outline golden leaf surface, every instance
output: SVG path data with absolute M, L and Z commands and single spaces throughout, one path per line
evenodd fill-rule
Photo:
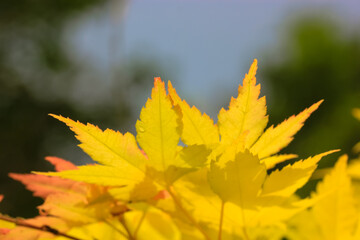
M 246 134 L 246 138 L 245 147 L 250 147 L 257 139 L 261 134 L 266 126 L 269 118 L 266 115 L 266 102 L 265 97 L 259 98 L 260 92 L 260 84 L 256 85 L 256 79 L 255 75 L 258 67 L 257 64 L 257 60 L 255 59 L 243 81 L 243 85 L 239 86 L 237 98 L 232 98 L 230 102 L 228 110 L 222 109 L 220 111 L 218 117 L 219 130 L 221 135 L 221 143 L 229 144 L 238 139 L 241 135 Z

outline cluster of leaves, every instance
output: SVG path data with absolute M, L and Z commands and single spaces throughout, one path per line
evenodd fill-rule
M 307 183 L 316 169 L 319 161 L 325 156 L 337 150 L 330 151 L 285 165 L 286 161 L 298 157 L 293 154 L 277 154 L 288 145 L 310 115 L 320 105 L 320 101 L 276 126 L 266 127 L 268 120 L 265 97 L 260 97 L 260 85 L 256 83 L 257 60 L 255 60 L 238 91 L 238 96 L 231 99 L 228 109 L 220 109 L 217 124 L 208 116 L 181 99 L 169 81 L 167 92 L 161 78 L 155 78 L 152 94 L 142 111 L 136 124 L 137 136 L 127 133 L 123 134 L 109 129 L 103 131 L 90 123 L 86 125 L 61 116 L 51 115 L 67 124 L 81 143 L 80 147 L 97 163 L 77 167 L 67 161 L 53 157 L 46 158 L 55 166 L 56 172 L 25 174 L 9 174 L 12 178 L 21 181 L 36 195 L 44 199 L 44 203 L 39 207 L 40 216 L 30 219 L 21 219 L 0 215 L 1 239 L 168 239 L 172 240 L 183 239 L 280 239 L 284 237 L 292 239 L 358 239 L 360 231 L 355 201 L 360 198 L 353 197 L 350 175 L 346 165 L 346 156 L 341 157 L 334 169 L 328 171 L 314 194 L 302 200 L 294 193 Z M 360 180 L 360 159 L 358 167 L 352 168 Z M 284 168 L 273 170 L 278 163 L 284 163 Z

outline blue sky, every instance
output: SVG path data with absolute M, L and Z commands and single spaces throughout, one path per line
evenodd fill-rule
M 261 62 L 271 50 L 278 51 L 281 55 L 282 48 L 280 40 L 284 30 L 291 18 L 305 14 L 322 12 L 350 27 L 360 23 L 360 1 L 354 1 L 277 1 L 239 1 L 171 0 L 137 0 L 130 1 L 122 17 L 118 17 L 122 11 L 117 11 L 113 5 L 98 9 L 78 19 L 70 31 L 79 59 L 86 59 L 105 72 L 109 70 L 112 64 L 125 61 L 131 56 L 135 55 L 159 62 L 162 66 L 162 72 L 160 76 L 165 80 L 171 79 L 180 94 L 185 98 L 205 111 L 210 111 L 211 115 L 215 114 L 215 110 L 209 103 L 219 103 L 223 92 L 231 92 L 235 94 L 238 85 L 254 58 L 258 59 L 261 73 Z

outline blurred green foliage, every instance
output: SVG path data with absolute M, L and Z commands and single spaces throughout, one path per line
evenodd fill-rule
M 280 48 L 282 52 L 273 52 L 262 68 L 263 78 L 268 88 L 265 94 L 269 103 L 269 112 L 271 124 L 276 124 L 293 114 L 296 114 L 317 101 L 324 99 L 323 105 L 307 120 L 303 129 L 297 134 L 293 143 L 283 151 L 296 153 L 303 157 L 333 149 L 342 149 L 342 154 L 347 153 L 352 155 L 351 150 L 360 137 L 360 125 L 351 114 L 352 109 L 360 106 L 360 35 L 352 35 L 346 32 L 341 25 L 329 20 L 326 16 L 299 19 L 289 26 L 286 32 L 286 36 Z M 319 166 L 327 166 L 332 165 L 338 155 L 335 154 L 330 161 L 322 161 Z
M 62 26 L 69 16 L 103 1 L 98 0 L 81 0 L 73 1 L 59 0 L 51 1 L 43 0 L 39 1 L 23 0 L 18 1 L 4 0 L 0 2 L 0 133 L 0 162 L 1 166 L 0 177 L 0 188 L 5 197 L 1 206 L 1 212 L 16 216 L 22 216 L 27 217 L 36 214 L 35 206 L 40 203 L 40 199 L 34 198 L 18 183 L 8 178 L 7 173 L 12 172 L 28 173 L 33 169 L 48 169 L 49 166 L 44 163 L 43 158 L 48 152 L 47 148 L 49 139 L 55 132 L 60 142 L 64 138 L 64 134 L 57 132 L 55 122 L 48 117 L 46 113 L 59 111 L 65 114 L 81 114 L 65 101 L 39 98 L 35 95 L 33 89 L 38 88 L 43 91 L 55 91 L 49 87 L 50 83 L 55 77 L 65 73 L 68 77 L 76 71 L 62 49 L 61 42 Z M 61 91 L 72 86 L 69 78 L 60 78 L 56 88 Z
M 97 124 L 102 128 L 110 127 L 121 131 L 131 129 L 128 123 L 133 121 L 132 117 L 134 104 L 129 100 L 131 95 L 143 95 L 138 92 L 150 88 L 154 74 L 151 69 L 159 69 L 153 61 L 130 59 L 120 67 L 115 66 L 111 74 L 116 80 L 112 81 L 109 90 L 104 97 L 112 101 L 99 101 L 95 105 L 79 106 L 73 103 L 69 96 L 80 91 L 78 83 L 79 78 L 85 78 L 91 74 L 102 76 L 91 67 L 74 62 L 68 54 L 71 50 L 65 49 L 63 36 L 65 26 L 80 14 L 84 14 L 94 8 L 105 7 L 109 1 L 103 0 L 40 0 L 36 1 L 28 0 L 1 0 L 0 5 L 0 145 L 0 194 L 4 194 L 5 198 L 0 205 L 0 212 L 14 216 L 30 217 L 37 214 L 36 206 L 42 202 L 39 198 L 35 198 L 19 183 L 9 178 L 7 174 L 11 172 L 22 173 L 29 173 L 34 170 L 46 171 L 51 169 L 51 165 L 44 161 L 44 156 L 53 155 L 67 158 L 81 164 L 87 156 L 75 147 L 77 143 L 71 132 L 66 130 L 62 124 L 48 116 L 48 113 L 60 114 L 76 119 Z M 92 82 L 89 79 L 86 85 L 91 86 Z

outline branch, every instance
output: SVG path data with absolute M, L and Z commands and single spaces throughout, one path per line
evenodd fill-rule
M 137 238 L 137 234 L 140 228 L 140 227 L 144 220 L 146 215 L 147 211 L 144 211 L 138 224 L 134 232 L 134 234 L 133 234 L 135 239 Z
M 40 226 L 36 226 L 32 224 L 27 223 L 23 220 L 18 219 L 9 217 L 8 216 L 0 215 L 0 220 L 5 220 L 3 221 L 11 222 L 19 226 L 32 229 L 53 234 L 53 235 L 65 237 L 69 239 L 76 240 L 83 240 L 66 234 L 59 231 L 47 225 Z
M 218 236 L 218 240 L 221 240 L 222 238 L 222 229 L 224 214 L 224 207 L 225 203 L 222 199 L 221 208 L 220 216 L 219 229 Z
M 124 218 L 122 216 L 120 219 L 120 223 L 122 224 L 126 231 L 128 235 L 129 240 L 136 240 L 136 239 L 132 234 L 126 223 Z

